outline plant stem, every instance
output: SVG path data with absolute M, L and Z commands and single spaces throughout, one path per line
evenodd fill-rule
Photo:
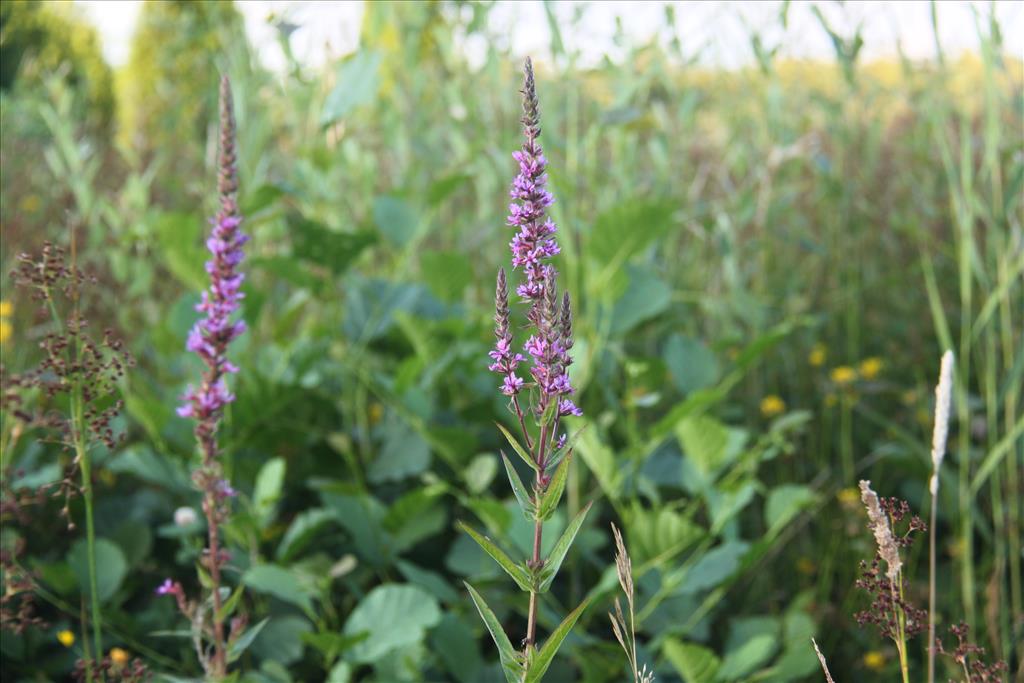
M 931 503 L 929 533 L 929 605 L 928 644 L 927 683 L 934 683 L 935 665 L 935 615 L 936 605 L 936 532 L 937 510 L 937 486 L 931 498 Z M 938 477 L 937 468 L 933 476 Z
M 208 486 L 204 496 L 203 508 L 207 517 L 209 546 L 208 565 L 210 572 L 213 609 L 212 621 L 214 645 L 214 652 L 211 664 L 211 674 L 215 680 L 220 680 L 226 673 L 226 659 L 221 596 L 220 549 L 219 529 L 216 493 Z
M 537 443 L 537 451 L 535 455 L 535 461 L 538 466 L 536 472 L 534 493 L 536 505 L 538 509 L 541 501 L 542 474 L 544 467 L 544 453 L 548 430 L 548 425 L 543 425 Z M 526 650 L 534 646 L 536 637 L 537 595 L 536 590 L 531 590 L 528 614 L 528 621 L 526 639 Z M 541 561 L 540 557 L 542 538 L 542 520 L 538 518 L 535 522 L 531 567 L 535 570 L 540 568 Z

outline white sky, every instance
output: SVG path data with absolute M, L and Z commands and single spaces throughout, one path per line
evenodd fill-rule
M 831 42 L 811 12 L 811 2 L 791 2 L 788 31 L 783 32 L 778 19 L 781 1 L 737 2 L 691 0 L 673 3 L 680 37 L 686 55 L 700 54 L 701 61 L 735 67 L 753 60 L 749 40 L 750 29 L 762 31 L 769 46 L 781 43 L 783 56 L 833 58 Z M 296 56 L 305 66 L 320 66 L 332 55 L 344 55 L 356 48 L 364 3 L 320 0 L 237 0 L 236 5 L 244 16 L 250 40 L 266 67 L 279 70 L 285 62 L 268 17 L 275 14 L 301 26 L 291 36 L 291 46 Z M 626 34 L 641 41 L 656 35 L 666 41 L 669 33 L 664 17 L 665 2 L 629 2 L 560 0 L 554 5 L 567 48 L 579 51 L 583 63 L 592 63 L 607 53 L 614 58 L 622 53 L 613 43 L 617 17 Z M 895 55 L 898 42 L 911 58 L 928 58 L 935 54 L 928 1 L 884 2 L 848 2 L 844 8 L 832 2 L 816 3 L 836 30 L 848 36 L 859 22 L 864 25 L 864 59 Z M 499 35 L 508 36 L 515 54 L 544 58 L 550 35 L 542 2 L 499 2 L 490 16 L 492 29 Z M 127 61 L 132 32 L 142 2 L 135 0 L 74 0 L 101 32 L 105 57 L 116 67 Z M 975 14 L 984 18 L 992 6 L 988 2 L 944 0 L 938 3 L 939 32 L 943 46 L 950 55 L 978 48 Z M 1008 52 L 1024 58 L 1024 0 L 1003 0 L 994 4 Z M 571 18 L 582 5 L 584 12 L 576 29 L 571 29 Z M 471 61 L 481 46 L 467 45 Z

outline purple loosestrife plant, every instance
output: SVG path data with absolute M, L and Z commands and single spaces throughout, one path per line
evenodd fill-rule
M 523 347 L 525 356 L 515 350 L 508 297 L 508 280 L 503 268 L 497 274 L 495 328 L 496 341 L 489 369 L 503 377 L 498 390 L 509 399 L 509 410 L 516 416 L 521 432 L 521 441 L 499 424 L 511 447 L 535 473 L 532 489 L 528 490 L 503 452 L 502 457 L 514 494 L 526 518 L 534 522 L 533 556 L 518 564 L 488 538 L 463 524 L 464 530 L 528 593 L 527 628 L 522 651 L 516 650 L 492 611 L 473 587 L 465 584 L 499 651 L 503 670 L 509 683 L 536 683 L 541 680 L 560 646 L 587 605 L 586 601 L 571 612 L 538 649 L 536 639 L 538 596 L 548 590 L 588 512 L 590 504 L 571 521 L 547 558 L 541 558 L 543 524 L 556 510 L 565 487 L 572 447 L 561 428 L 562 417 L 582 414 L 571 398 L 574 391 L 568 375 L 572 345 L 572 312 L 569 294 L 558 295 L 557 272 L 549 260 L 559 253 L 555 225 L 545 212 L 554 200 L 546 188 L 546 160 L 540 145 L 539 110 L 531 61 L 526 60 L 523 122 L 525 139 L 522 149 L 512 154 L 520 169 L 512 185 L 508 224 L 517 231 L 511 242 L 513 272 L 521 271 L 523 280 L 515 292 L 528 308 L 526 315 L 530 334 Z M 520 372 L 521 364 L 529 366 L 528 379 Z
M 241 218 L 237 202 L 238 189 L 235 144 L 235 125 L 230 85 L 227 77 L 222 77 L 220 91 L 220 145 L 218 165 L 218 189 L 220 205 L 207 246 L 212 258 L 205 264 L 211 283 L 196 310 L 206 315 L 196 323 L 188 336 L 187 349 L 197 354 L 206 366 L 199 387 L 190 386 L 183 397 L 184 403 L 178 409 L 178 415 L 196 420 L 195 432 L 202 461 L 192 477 L 203 496 L 203 508 L 208 528 L 208 546 L 204 552 L 203 563 L 209 576 L 211 616 L 207 622 L 203 609 L 185 600 L 182 588 L 167 581 L 157 590 L 161 594 L 173 594 L 182 610 L 193 622 L 197 653 L 208 675 L 215 679 L 223 678 L 227 668 L 227 647 L 237 634 L 237 628 L 225 639 L 221 588 L 223 568 L 229 556 L 221 546 L 220 528 L 227 520 L 230 510 L 230 500 L 236 493 L 224 476 L 219 457 L 217 432 L 225 407 L 235 399 L 227 386 L 226 377 L 239 370 L 227 360 L 227 350 L 231 342 L 246 330 L 245 321 L 233 319 L 243 297 L 241 290 L 244 275 L 239 269 L 243 256 L 242 247 L 249 238 L 240 231 Z M 213 651 L 208 651 L 201 636 L 207 623 Z

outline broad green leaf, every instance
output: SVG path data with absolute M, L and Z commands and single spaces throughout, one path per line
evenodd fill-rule
M 442 252 L 428 251 L 420 254 L 420 268 L 425 282 L 435 296 L 444 301 L 451 302 L 456 302 L 460 301 L 466 288 L 473 280 L 474 275 L 469 255 L 455 251 Z
M 369 663 L 379 661 L 395 650 L 414 645 L 422 641 L 427 630 L 437 624 L 442 616 L 436 598 L 417 586 L 398 584 L 385 584 L 375 588 L 362 599 L 350 615 L 344 629 L 346 636 L 368 633 L 368 637 L 348 651 L 345 658 L 358 663 Z
M 306 618 L 294 615 L 287 616 L 276 616 L 260 631 L 252 645 L 252 651 L 263 662 L 272 662 L 286 667 L 290 664 L 302 659 L 305 644 L 302 636 L 312 631 L 312 626 Z
M 336 663 L 331 670 L 328 675 L 326 683 L 350 683 L 352 674 L 352 667 L 348 662 L 341 660 Z
M 569 467 L 572 457 L 571 453 L 563 459 L 556 469 L 549 483 L 547 488 L 541 497 L 538 507 L 537 517 L 541 520 L 548 520 L 557 508 L 565 488 Z
M 510 483 L 516 498 L 525 517 L 530 520 L 535 519 L 535 507 L 530 495 L 513 466 L 502 450 L 501 455 L 507 474 Z
M 99 538 L 94 542 L 97 585 L 97 594 L 100 601 L 104 602 L 112 597 L 120 586 L 126 574 L 128 566 L 123 553 L 117 544 L 107 539 Z M 84 595 L 91 595 L 87 545 L 84 538 L 73 543 L 66 560 L 73 570 Z
M 368 469 L 367 478 L 373 483 L 380 483 L 396 481 L 424 472 L 429 466 L 431 457 L 430 446 L 419 432 L 402 420 L 394 420 L 389 424 L 381 450 Z
M 283 567 L 271 564 L 251 566 L 243 575 L 242 582 L 257 592 L 271 595 L 283 601 L 297 606 L 307 612 L 312 611 L 312 602 L 313 592 L 294 572 Z
M 580 436 L 575 452 L 578 452 L 590 471 L 595 475 L 606 496 L 613 500 L 619 500 L 619 490 L 623 476 L 622 469 L 612 449 L 600 439 L 595 429 L 590 429 Z
M 255 624 L 244 632 L 239 637 L 229 644 L 227 654 L 227 659 L 229 663 L 236 661 L 252 643 L 266 625 L 271 619 L 268 617 Z
M 671 300 L 671 288 L 648 269 L 629 268 L 629 283 L 621 298 L 617 301 L 612 309 L 610 331 L 614 335 L 623 335 L 641 323 L 660 314 L 668 308 Z
M 459 598 L 456 592 L 444 577 L 433 571 L 426 569 L 406 560 L 397 560 L 395 566 L 407 581 L 426 590 L 443 602 L 452 603 L 456 602 Z
M 762 633 L 746 640 L 735 649 L 725 655 L 718 670 L 718 679 L 722 681 L 733 681 L 742 679 L 767 661 L 774 653 L 778 646 L 778 640 L 776 636 L 766 633 Z
M 541 582 L 538 588 L 539 593 L 547 591 L 554 579 L 592 505 L 592 501 L 585 506 L 567 526 L 546 560 L 541 573 Z
M 704 554 L 685 575 L 685 579 L 678 590 L 679 594 L 691 594 L 700 592 L 719 585 L 727 580 L 738 569 L 743 558 L 750 549 L 750 545 L 742 541 L 728 541 Z
M 697 468 L 704 477 L 709 477 L 727 464 L 731 455 L 729 451 L 729 429 L 713 417 L 702 415 L 686 417 L 677 424 L 676 433 L 685 455 Z
M 378 72 L 382 57 L 377 51 L 362 49 L 341 64 L 338 70 L 335 85 L 325 100 L 320 119 L 321 126 L 329 126 L 345 116 L 358 106 L 371 102 L 376 95 L 379 85 Z
M 515 562 L 491 540 L 475 531 L 472 527 L 460 522 L 459 526 L 489 555 L 500 565 L 505 572 L 510 575 L 523 591 L 529 592 L 531 588 L 531 581 L 530 576 L 526 569 Z
M 539 468 L 527 450 L 523 448 L 515 437 L 500 423 L 495 423 L 506 438 L 511 446 L 526 464 L 536 471 Z
M 720 374 L 719 365 L 715 354 L 701 341 L 673 333 L 666 342 L 663 353 L 663 358 L 670 371 L 676 387 L 682 392 L 688 394 L 694 391 L 712 386 L 717 382 Z
M 480 683 L 484 663 L 480 654 L 476 637 L 466 620 L 450 613 L 445 615 L 431 633 L 430 646 L 444 664 L 446 669 L 461 683 Z
M 350 649 L 367 638 L 369 634 L 365 632 L 354 636 L 345 635 L 334 632 L 321 632 L 319 633 L 304 633 L 300 636 L 303 642 L 314 647 L 327 659 L 332 659 L 341 653 Z
M 333 510 L 322 508 L 313 508 L 297 515 L 292 521 L 278 546 L 276 553 L 276 559 L 281 562 L 288 562 L 305 549 L 311 541 L 321 534 L 328 525 L 338 523 L 337 516 Z
M 684 642 L 674 639 L 669 639 L 664 642 L 663 652 L 685 683 L 711 683 L 716 680 L 716 675 L 721 662 L 711 650 L 695 643 Z
M 373 205 L 373 213 L 374 221 L 381 233 L 388 241 L 397 246 L 404 246 L 414 237 L 418 228 L 419 220 L 416 212 L 410 204 L 401 198 L 387 195 L 375 198 Z
M 534 656 L 530 662 L 529 667 L 524 678 L 524 683 L 539 683 L 542 679 L 565 638 L 566 638 L 589 603 L 589 599 L 585 599 L 576 609 L 572 611 L 550 635 L 541 648 Z
M 254 512 L 261 528 L 265 528 L 273 519 L 276 506 L 281 497 L 286 469 L 285 461 L 278 456 L 269 460 L 261 467 L 256 480 L 253 497 Z
M 159 245 L 157 253 L 163 257 L 165 265 L 169 271 L 191 290 L 198 291 L 208 286 L 208 276 L 203 266 L 209 255 L 203 247 L 200 237 L 206 227 L 205 221 L 199 216 L 181 212 L 166 212 L 159 215 L 152 226 Z
M 464 480 L 469 491 L 474 494 L 479 494 L 486 490 L 493 480 L 497 472 L 497 464 L 491 453 L 485 453 L 477 456 L 466 466 L 462 474 Z
M 498 650 L 500 661 L 508 683 L 521 683 L 523 674 L 522 667 L 519 654 L 512 645 L 496 616 L 476 590 L 468 582 L 463 582 L 466 587 Z
M 378 235 L 369 229 L 355 232 L 344 232 L 294 212 L 288 214 L 286 219 L 294 257 L 322 266 L 335 274 L 344 273 L 355 261 L 364 250 L 378 241 Z M 292 281 L 301 281 L 305 279 L 302 274 L 293 275 L 287 272 L 288 266 L 275 265 L 271 260 L 260 264 Z M 307 264 L 302 264 L 304 270 L 308 270 Z
M 676 200 L 668 198 L 651 200 L 641 195 L 613 203 L 612 207 L 597 217 L 586 244 L 588 255 L 610 270 L 618 270 L 629 258 L 673 229 L 672 213 L 679 204 Z
M 668 561 L 704 536 L 704 530 L 686 516 L 666 505 L 646 509 L 636 502 L 629 511 L 627 521 L 627 530 L 632 554 L 636 563 L 641 564 L 657 559 L 661 562 Z
M 766 524 L 769 530 L 777 530 L 784 526 L 803 509 L 812 504 L 817 498 L 817 494 L 808 487 L 800 485 L 785 484 L 772 489 L 767 498 L 765 505 L 765 516 Z

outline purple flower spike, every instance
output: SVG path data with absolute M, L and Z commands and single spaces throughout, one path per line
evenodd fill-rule
M 517 396 L 526 386 L 537 390 L 528 403 L 539 418 L 552 406 L 556 420 L 566 416 L 580 416 L 583 412 L 567 397 L 575 392 L 567 371 L 572 362 L 570 352 L 573 346 L 572 310 L 568 293 L 558 295 L 557 272 L 549 260 L 561 252 L 555 238 L 557 227 L 545 211 L 555 201 L 547 189 L 546 158 L 539 142 L 540 128 L 539 107 L 531 62 L 528 58 L 525 67 L 523 130 L 525 138 L 522 148 L 512 155 L 519 168 L 510 190 L 511 201 L 507 223 L 517 230 L 510 243 L 512 268 L 523 272 L 523 281 L 514 288 L 519 297 L 530 306 L 526 317 L 531 329 L 523 347 L 526 356 L 512 352 L 513 343 L 509 320 L 508 287 L 505 270 L 499 270 L 496 290 L 495 347 L 489 354 L 491 359 L 490 370 L 503 376 L 500 392 L 511 398 L 510 405 L 525 430 L 524 409 Z M 556 446 L 558 428 L 557 423 L 542 431 L 544 443 L 540 447 L 538 460 L 543 462 L 546 448 Z M 530 359 L 529 384 L 516 371 L 526 357 Z
M 196 433 L 206 462 L 217 456 L 215 432 L 225 406 L 234 401 L 234 395 L 229 391 L 224 378 L 226 374 L 237 372 L 237 367 L 229 362 L 226 355 L 229 344 L 246 331 L 245 321 L 231 319 L 239 309 L 244 295 L 240 290 L 245 276 L 238 270 L 243 258 L 242 246 L 250 239 L 240 231 L 242 221 L 237 202 L 237 166 L 235 146 L 235 128 L 230 89 L 225 78 L 221 92 L 221 129 L 218 186 L 220 209 L 211 223 L 212 229 L 206 244 L 212 258 L 206 262 L 206 270 L 210 277 L 210 285 L 195 309 L 204 314 L 189 333 L 186 348 L 200 357 L 206 367 L 200 387 L 190 387 L 182 397 L 184 403 L 177 410 L 179 416 L 197 420 Z

